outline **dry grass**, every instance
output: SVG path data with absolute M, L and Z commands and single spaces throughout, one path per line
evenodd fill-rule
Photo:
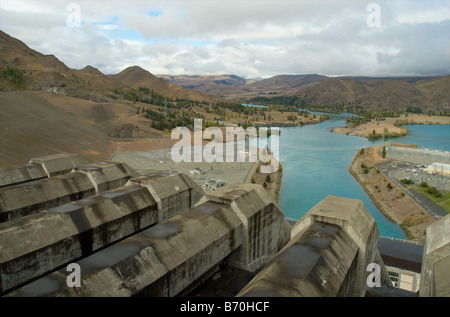
M 380 210 L 387 218 L 396 223 L 403 229 L 409 240 L 416 240 L 420 243 L 423 243 L 425 239 L 425 229 L 436 220 L 411 198 L 407 195 L 386 176 L 373 165 L 389 160 L 381 158 L 382 145 L 363 149 L 365 154 L 357 153 L 350 167 L 350 171 L 362 186 Z M 361 167 L 361 162 L 368 167 L 368 172 L 366 175 Z M 388 183 L 392 188 L 388 190 Z

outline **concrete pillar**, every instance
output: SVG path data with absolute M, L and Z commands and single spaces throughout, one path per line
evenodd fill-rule
M 146 188 L 137 186 L 128 186 L 57 207 L 7 222 L 0 225 L 0 294 L 10 290 L 30 280 L 34 279 L 76 259 L 90 255 L 97 250 L 150 226 L 157 222 L 157 204 Z
M 41 165 L 48 177 L 52 177 L 58 175 L 69 173 L 76 167 L 86 165 L 90 163 L 87 159 L 77 154 L 65 153 L 55 154 L 46 156 L 38 157 L 30 159 L 29 163 L 33 163 Z
M 50 208 L 73 201 L 87 197 L 95 194 L 95 190 L 94 186 L 89 179 L 87 175 L 80 173 L 70 173 L 40 180 L 36 180 L 21 184 L 0 188 L 0 222 L 8 221 L 20 217 L 35 213 Z
M 0 187 L 10 186 L 12 185 L 19 184 L 35 180 L 46 178 L 47 176 L 41 165 L 37 164 L 29 163 L 31 164 L 27 164 L 20 166 L 16 166 L 4 168 L 0 169 Z
M 448 215 L 427 227 L 426 232 L 426 238 L 424 247 L 424 251 L 422 263 L 421 282 L 419 293 L 421 297 L 446 297 L 450 296 L 450 271 L 449 267 L 450 261 L 450 215 Z
M 150 192 L 157 202 L 158 206 L 158 222 L 164 221 L 196 205 L 204 195 L 203 189 L 189 177 L 183 173 L 169 173 L 166 171 L 155 171 L 151 173 L 130 179 L 127 184 L 132 184 L 146 187 Z
M 73 171 L 81 173 L 86 174 L 94 185 L 96 190 L 96 194 L 124 186 L 131 177 L 136 177 L 140 176 L 140 174 L 124 163 L 112 162 L 104 162 L 100 163 L 96 163 L 74 168 Z
M 194 284 L 202 282 L 207 277 L 237 248 L 241 245 L 241 222 L 228 205 L 208 201 L 141 232 L 131 236 L 78 261 L 80 267 L 81 277 L 80 287 L 68 287 L 66 270 L 62 269 L 45 276 L 10 293 L 6 296 L 81 296 L 85 297 L 112 296 L 177 296 Z
M 229 260 L 229 265 L 253 272 L 259 269 L 273 258 L 290 239 L 290 226 L 286 221 L 282 212 L 272 198 L 268 195 L 261 185 L 245 183 L 234 183 L 218 189 L 207 195 L 205 199 L 221 202 L 229 204 L 241 221 L 243 225 L 242 244 L 241 248 L 232 255 Z
M 375 263 L 379 265 L 381 284 L 390 283 L 387 273 L 378 250 L 378 241 L 379 235 L 375 221 L 362 202 L 358 200 L 332 196 L 328 196 L 311 209 L 292 227 L 291 234 L 292 238 L 290 244 L 282 250 L 286 253 L 269 265 L 276 265 L 271 269 L 263 269 L 262 273 L 268 276 L 258 276 L 254 279 L 266 280 L 270 279 L 276 285 L 277 281 L 286 281 L 285 285 L 280 285 L 282 294 L 289 294 L 293 296 L 365 296 L 367 288 L 368 264 Z M 295 278 L 287 276 L 280 262 L 288 261 L 291 267 L 289 271 L 296 273 L 296 269 L 304 272 Z M 254 292 L 245 291 L 251 294 L 262 294 L 271 290 L 264 283 L 257 284 Z M 318 224 L 329 229 L 319 230 L 310 228 Z M 321 240 L 322 246 L 316 246 Z M 326 265 L 317 265 L 320 261 Z M 356 246 L 356 254 L 352 245 Z M 314 242 L 316 236 L 319 240 Z
M 261 270 L 255 277 L 237 296 L 254 297 L 326 297 L 345 296 L 348 292 L 357 273 L 355 272 L 358 250 L 358 246 L 342 228 L 336 225 L 320 222 L 313 222 L 304 230 L 298 233 L 277 255 L 273 261 Z

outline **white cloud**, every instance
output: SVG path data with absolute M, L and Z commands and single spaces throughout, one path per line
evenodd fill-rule
M 282 74 L 303 74 L 389 76 L 414 75 L 440 75 L 450 72 L 449 19 L 448 1 L 426 1 L 410 0 L 388 1 L 378 0 L 370 1 L 360 0 L 338 1 L 317 0 L 313 1 L 289 0 L 274 1 L 270 0 L 222 1 L 191 0 L 141 1 L 63 1 L 1 0 L 0 5 L 0 28 L 40 52 L 55 55 L 70 67 L 81 68 L 89 64 L 95 66 L 105 73 L 118 73 L 127 66 L 138 65 L 156 74 L 234 74 L 245 77 L 266 77 Z M 82 25 L 78 28 L 69 28 L 66 22 L 67 5 L 72 2 L 79 4 Z M 367 24 L 367 5 L 372 2 L 380 3 L 381 28 L 370 28 Z

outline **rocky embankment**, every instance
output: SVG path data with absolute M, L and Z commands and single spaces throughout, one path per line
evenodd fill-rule
M 361 149 L 355 156 L 349 169 L 350 172 L 360 184 L 380 210 L 386 217 L 401 227 L 407 236 L 409 240 L 414 240 L 419 243 L 423 243 L 425 239 L 425 228 L 437 220 L 430 215 L 409 196 L 405 194 L 402 190 L 378 169 L 375 164 L 387 161 L 390 159 L 382 158 L 382 145 Z

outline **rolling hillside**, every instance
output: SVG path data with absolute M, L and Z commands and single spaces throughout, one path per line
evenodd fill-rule
M 351 78 L 346 79 L 334 78 L 329 78 L 316 85 L 301 90 L 296 94 L 297 100 L 296 105 L 313 105 L 330 106 L 334 105 L 355 106 L 361 106 L 367 109 L 378 109 L 393 110 L 398 109 L 405 110 L 409 107 L 418 107 L 424 112 L 433 111 L 437 114 L 442 113 L 450 113 L 449 101 L 450 101 L 449 89 L 450 85 L 450 75 L 441 77 L 421 79 L 416 81 L 386 79 L 359 80 Z
M 289 93 L 294 93 L 301 89 L 316 84 L 328 77 L 317 75 L 280 75 L 261 80 L 249 80 L 233 75 L 209 75 L 187 76 L 175 76 L 161 75 L 160 77 L 186 88 L 197 90 L 202 92 L 230 98 L 248 97 L 246 98 L 262 95 L 277 95 Z
M 149 72 L 139 67 L 131 67 L 116 75 L 105 75 L 97 69 L 89 65 L 80 70 L 71 69 L 52 55 L 45 55 L 31 49 L 22 42 L 0 31 L 0 112 L 0 140 L 2 146 L 0 152 L 0 167 L 28 163 L 28 158 L 63 152 L 77 153 L 93 161 L 107 160 L 118 147 L 116 139 L 169 138 L 167 133 L 151 127 L 152 121 L 136 109 L 151 108 L 158 112 L 160 107 L 127 99 L 110 98 L 114 91 L 139 92 L 139 87 L 145 87 L 164 97 L 185 99 L 210 102 L 221 100 L 220 98 L 184 88 L 154 76 Z
M 97 101 L 107 102 L 107 96 L 115 89 L 120 89 L 145 87 L 159 94 L 169 98 L 189 99 L 196 101 L 215 102 L 220 100 L 220 98 L 196 91 L 190 90 L 156 77 L 149 72 L 137 66 L 130 67 L 115 75 L 104 75 L 97 69 L 91 66 L 87 66 L 81 70 L 71 69 L 53 55 L 44 55 L 30 48 L 22 42 L 0 31 L 0 91 L 22 90 L 37 91 L 51 91 L 75 97 Z

